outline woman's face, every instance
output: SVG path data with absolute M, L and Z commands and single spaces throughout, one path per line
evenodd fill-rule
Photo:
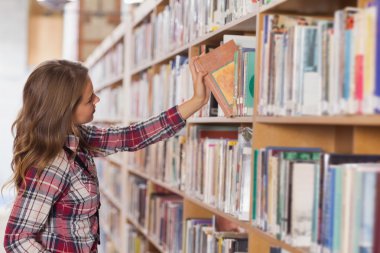
M 78 105 L 74 113 L 74 123 L 77 125 L 85 124 L 92 121 L 93 117 L 93 115 L 95 112 L 95 108 L 96 104 L 100 101 L 99 97 L 95 95 L 93 88 L 93 86 L 91 80 L 89 79 L 83 92 L 81 100 Z

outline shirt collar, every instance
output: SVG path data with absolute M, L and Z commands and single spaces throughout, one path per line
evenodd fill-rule
M 68 135 L 65 143 L 65 147 L 69 148 L 69 149 L 75 153 L 76 153 L 79 145 L 79 137 L 78 137 L 74 135 Z

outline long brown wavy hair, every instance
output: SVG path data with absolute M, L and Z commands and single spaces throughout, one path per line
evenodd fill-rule
M 13 172 L 13 176 L 8 185 L 14 183 L 18 191 L 25 181 L 25 177 L 29 168 L 33 167 L 37 169 L 40 176 L 42 171 L 62 150 L 68 134 L 75 133 L 82 140 L 78 127 L 73 124 L 73 114 L 81 99 L 82 94 L 88 81 L 88 69 L 79 63 L 62 60 L 53 60 L 44 62 L 35 69 L 28 78 L 24 87 L 23 94 L 23 106 L 16 120 L 11 127 L 14 134 L 13 157 L 11 165 Z

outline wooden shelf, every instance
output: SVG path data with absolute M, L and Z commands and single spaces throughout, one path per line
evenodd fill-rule
M 184 197 L 185 193 L 177 188 L 174 187 L 170 185 L 169 184 L 153 178 L 146 173 L 135 169 L 129 169 L 128 171 L 133 174 L 140 177 L 152 182 L 154 184 L 166 189 L 171 192 L 179 196 Z
M 135 218 L 134 218 L 129 215 L 127 215 L 127 222 L 131 223 L 137 230 L 145 236 L 147 237 L 148 233 L 147 229 L 142 226 L 142 225 L 137 222 Z
M 133 225 L 139 232 L 141 234 L 156 248 L 159 252 L 163 253 L 167 253 L 161 245 L 152 238 L 151 237 L 148 233 L 145 228 L 144 228 L 139 224 L 135 221 L 135 219 L 128 216 L 127 217 L 127 222 Z
M 274 0 L 269 4 L 260 6 L 260 13 L 272 13 L 270 12 L 279 13 L 293 14 L 304 15 L 318 15 L 323 16 L 327 15 L 331 16 L 336 10 L 344 8 L 348 6 L 357 6 L 357 0 L 319 0 L 317 4 L 315 0 Z
M 128 168 L 128 172 L 140 177 L 146 179 L 146 180 L 150 180 L 150 178 L 147 174 L 147 173 L 140 171 L 136 169 L 132 169 Z
M 109 80 L 104 81 L 102 85 L 99 86 L 95 91 L 95 93 L 101 92 L 103 90 L 109 88 L 114 88 L 118 86 L 122 85 L 122 82 L 124 78 L 124 74 L 120 74 L 120 75 L 115 76 L 108 79 Z
M 104 196 L 111 202 L 111 204 L 121 211 L 122 210 L 121 201 L 117 199 L 114 195 L 115 194 L 110 193 L 108 189 L 107 191 L 103 186 L 100 186 L 100 191 L 103 195 Z
M 253 117 L 251 116 L 249 117 L 237 117 L 233 118 L 219 117 L 207 117 L 191 118 L 187 119 L 186 122 L 192 124 L 230 124 L 249 123 L 253 123 Z
M 286 117 L 258 116 L 254 117 L 254 123 L 277 124 L 293 124 L 308 125 L 306 124 L 315 125 L 340 125 L 363 126 L 380 126 L 380 115 L 363 116 L 359 115 L 354 116 L 312 116 Z
M 235 20 L 212 32 L 206 34 L 198 38 L 194 41 L 190 43 L 184 45 L 176 49 L 172 52 L 168 53 L 164 56 L 161 56 L 156 59 L 147 62 L 136 68 L 132 70 L 131 74 L 135 75 L 147 69 L 152 66 L 159 64 L 168 60 L 174 57 L 179 54 L 186 52 L 190 47 L 196 46 L 200 44 L 212 42 L 214 44 L 222 39 L 223 35 L 226 31 L 250 31 L 252 32 L 256 30 L 256 19 L 257 13 L 252 13 L 254 14 L 249 14 L 239 19 Z
M 169 184 L 156 179 L 150 178 L 150 181 L 154 184 L 166 189 L 175 194 L 184 198 L 185 198 L 186 194 L 182 191 L 181 190 L 170 185 Z
M 228 220 L 242 228 L 243 228 L 248 231 L 247 232 L 253 228 L 251 224 L 248 222 L 242 221 L 230 214 L 224 212 L 211 205 L 207 204 L 202 201 L 187 194 L 183 194 L 185 199 L 213 213 L 218 216 L 222 217 Z

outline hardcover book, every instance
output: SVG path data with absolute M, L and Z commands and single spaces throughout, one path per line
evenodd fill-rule
M 235 43 L 231 40 L 212 51 L 202 56 L 194 63 L 197 70 L 207 72 L 205 79 L 205 83 L 210 89 L 221 108 L 226 116 L 229 117 L 233 116 L 233 109 L 236 103 L 236 99 L 234 96 L 234 53 L 238 48 Z

